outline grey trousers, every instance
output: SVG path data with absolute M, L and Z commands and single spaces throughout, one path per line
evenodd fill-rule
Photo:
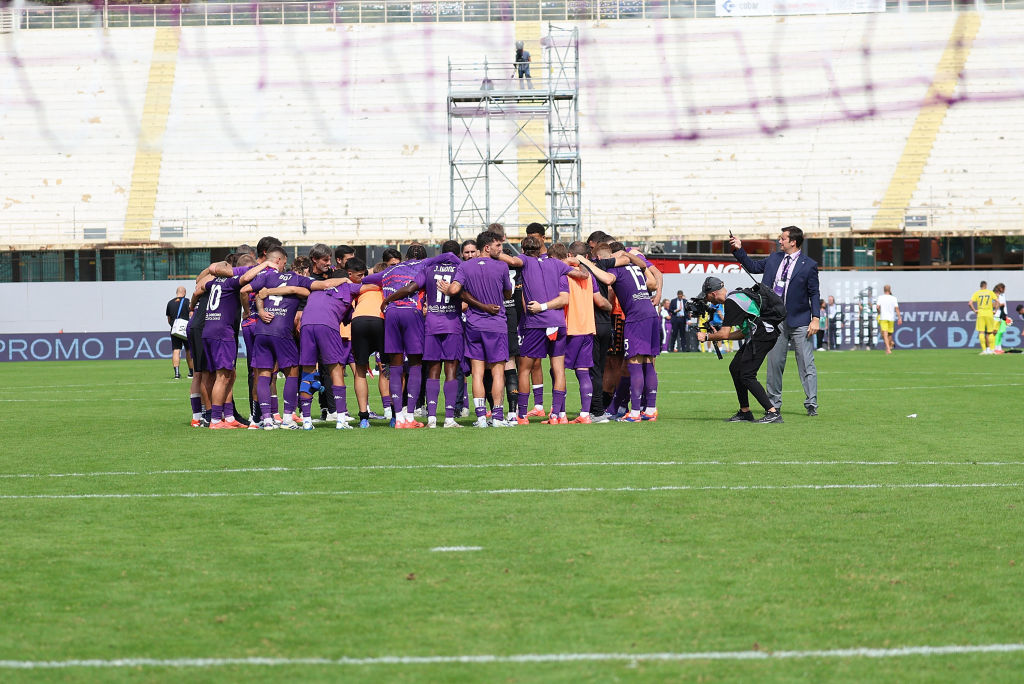
M 783 322 L 782 331 L 775 345 L 767 356 L 767 392 L 772 405 L 777 409 L 781 409 L 782 399 L 782 381 L 789 349 L 792 348 L 795 352 L 798 370 L 805 395 L 804 407 L 818 407 L 816 369 L 813 356 L 814 346 L 814 339 L 806 337 L 808 326 L 792 327 Z

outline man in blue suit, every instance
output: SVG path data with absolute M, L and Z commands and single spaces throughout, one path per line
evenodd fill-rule
M 813 356 L 815 335 L 819 329 L 820 295 L 817 263 L 802 253 L 803 231 L 795 225 L 782 228 L 778 243 L 782 248 L 765 259 L 753 260 L 745 253 L 740 238 L 730 237 L 730 243 L 735 257 L 751 273 L 764 273 L 762 283 L 771 287 L 782 297 L 786 305 L 787 317 L 783 324 L 781 333 L 774 347 L 768 355 L 767 392 L 773 407 L 781 411 L 782 395 L 782 381 L 789 346 L 793 347 L 805 396 L 804 406 L 808 416 L 816 416 L 818 407 L 816 369 Z

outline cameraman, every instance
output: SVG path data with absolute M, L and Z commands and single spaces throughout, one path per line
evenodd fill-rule
M 773 348 L 780 333 L 779 329 L 762 321 L 757 303 L 747 295 L 738 291 L 728 292 L 722 280 L 712 276 L 705 279 L 701 292 L 704 301 L 715 304 L 724 304 L 722 327 L 714 332 L 698 331 L 698 340 L 716 342 L 734 339 L 748 340 L 734 357 L 729 367 L 736 389 L 740 410 L 726 422 L 783 423 L 782 417 L 772 405 L 764 388 L 757 378 L 757 373 L 769 352 Z M 749 408 L 748 392 L 752 394 L 765 410 L 765 416 L 756 421 Z M 700 300 L 694 300 L 696 306 L 704 305 Z

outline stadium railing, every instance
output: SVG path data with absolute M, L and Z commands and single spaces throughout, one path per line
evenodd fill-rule
M 594 21 L 599 20 L 716 17 L 716 0 L 418 0 L 347 0 L 338 2 L 237 2 L 182 4 L 123 4 L 34 7 L 7 10 L 21 29 L 42 29 L 186 26 L 318 24 L 514 21 Z M 886 0 L 886 12 L 946 12 L 973 6 L 956 0 Z M 983 4 L 987 10 L 1024 9 L 1024 0 L 986 0 Z

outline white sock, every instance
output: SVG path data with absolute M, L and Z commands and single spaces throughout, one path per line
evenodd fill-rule
M 473 399 L 474 403 L 474 407 L 478 407 L 483 408 L 485 405 L 485 398 L 475 398 Z
M 589 412 L 583 412 L 581 411 L 579 415 L 579 417 L 589 417 Z
M 640 414 L 639 410 L 633 410 L 629 412 L 630 417 L 631 417 L 635 418 L 640 416 Z

